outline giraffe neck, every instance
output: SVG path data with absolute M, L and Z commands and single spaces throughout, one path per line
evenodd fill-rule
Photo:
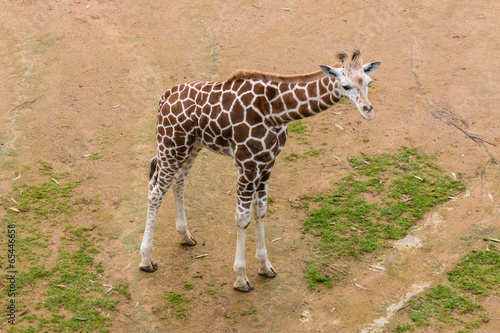
M 303 83 L 280 83 L 277 85 L 272 85 L 268 86 L 268 90 L 272 90 L 277 88 L 278 95 L 270 100 L 271 108 L 270 116 L 276 124 L 285 124 L 297 120 L 315 115 L 329 108 L 335 104 L 340 100 L 341 96 L 340 90 L 338 82 L 325 76 L 325 77 L 314 81 Z

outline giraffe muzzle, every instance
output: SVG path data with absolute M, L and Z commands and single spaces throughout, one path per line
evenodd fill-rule
M 371 105 L 365 105 L 362 107 L 362 111 L 361 113 L 364 118 L 368 120 L 373 120 L 374 118 L 373 106 Z

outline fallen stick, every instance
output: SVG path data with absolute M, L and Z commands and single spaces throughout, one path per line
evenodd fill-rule
M 396 312 L 397 313 L 410 306 L 411 304 L 412 303 L 408 303 L 408 304 L 398 309 Z
M 34 103 L 36 100 L 43 96 L 43 95 L 40 96 L 31 101 L 26 101 L 18 105 L 10 110 L 10 112 L 11 112 L 25 105 Z

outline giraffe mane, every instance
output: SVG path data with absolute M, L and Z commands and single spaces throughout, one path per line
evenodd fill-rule
M 251 79 L 254 80 L 270 82 L 287 83 L 303 83 L 312 81 L 317 80 L 325 76 L 322 70 L 305 74 L 289 75 L 284 75 L 276 74 L 245 70 L 238 70 L 231 75 L 227 81 L 229 82 L 239 80 Z M 341 67 L 342 64 L 335 64 L 334 67 Z

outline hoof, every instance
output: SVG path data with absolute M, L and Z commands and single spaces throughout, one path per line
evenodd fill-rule
M 273 267 L 270 267 L 270 270 L 266 272 L 260 270 L 259 268 L 258 274 L 262 276 L 264 276 L 270 278 L 274 278 L 277 274 Z
M 246 281 L 246 282 L 243 286 L 237 287 L 239 286 L 234 286 L 234 289 L 238 291 L 247 293 L 252 291 L 254 288 L 252 284 L 248 281 Z
M 151 261 L 150 265 L 146 266 L 143 267 L 139 266 L 140 270 L 150 273 L 154 272 L 158 269 L 158 265 L 154 263 Z
M 182 244 L 180 245 L 187 246 L 195 246 L 197 243 L 195 239 L 191 237 L 190 237 L 188 241 L 180 243 Z

